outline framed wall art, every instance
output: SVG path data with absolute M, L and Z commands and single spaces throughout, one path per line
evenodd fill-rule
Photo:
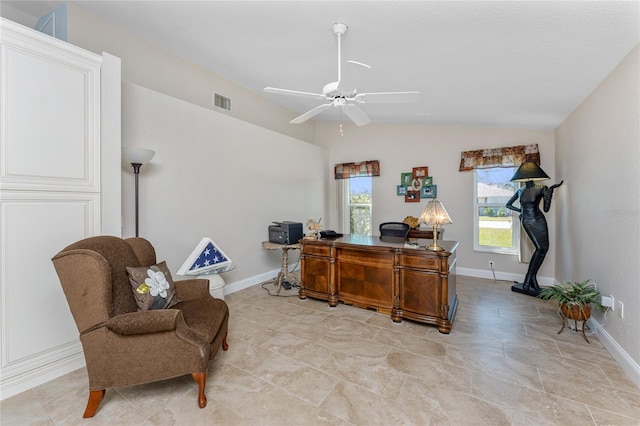
M 401 173 L 401 185 L 406 187 L 412 185 L 413 175 L 413 174 L 408 172 L 406 173 Z
M 413 170 L 412 175 L 413 173 L 413 178 L 423 178 L 428 176 L 428 168 L 427 166 L 424 166 L 420 167 L 414 167 Z
M 426 185 L 421 188 L 420 193 L 420 197 L 423 198 L 436 198 L 437 196 L 437 185 Z
M 411 189 L 418 192 L 423 185 L 423 178 L 419 177 L 414 177 L 414 178 L 412 181 Z
M 397 194 L 398 196 L 402 196 L 406 195 L 407 189 L 407 187 L 402 185 L 397 185 Z
M 423 186 L 426 185 L 433 185 L 433 178 L 432 176 L 428 176 L 423 178 Z
M 405 195 L 405 202 L 419 202 L 420 200 L 420 193 L 419 191 L 407 190 L 406 194 Z

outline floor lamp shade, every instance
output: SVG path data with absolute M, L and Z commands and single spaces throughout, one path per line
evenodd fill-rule
M 546 180 L 550 178 L 540 167 L 537 163 L 530 161 L 522 164 L 511 179 L 511 181 L 519 182 L 534 181 Z
M 124 163 L 131 164 L 138 164 L 142 165 L 145 164 L 151 160 L 155 154 L 155 152 L 151 150 L 143 148 L 133 147 L 123 147 L 122 152 L 122 158 Z
M 139 237 L 139 191 L 138 176 L 142 165 L 148 163 L 156 153 L 153 151 L 148 149 L 133 147 L 123 147 L 122 152 L 122 161 L 129 164 L 133 167 L 135 179 L 135 236 Z

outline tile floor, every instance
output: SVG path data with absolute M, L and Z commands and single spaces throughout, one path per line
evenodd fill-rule
M 594 335 L 588 345 L 580 334 L 568 329 L 558 336 L 561 323 L 553 303 L 510 292 L 509 283 L 458 276 L 459 307 L 451 335 L 441 335 L 434 327 L 411 322 L 393 323 L 387 315 L 343 305 L 330 309 L 325 302 L 313 300 L 300 301 L 297 297 L 270 297 L 260 285 L 226 296 L 231 312 L 228 352 L 221 352 L 210 364 L 207 388 L 208 404 L 205 409 L 197 409 L 195 385 L 189 376 L 147 385 L 109 390 L 94 419 L 81 420 L 87 397 L 87 375 L 83 368 L 1 402 L 0 421 L 1 425 L 145 425 L 315 425 L 326 424 L 353 425 L 640 425 L 640 391 L 627 377 Z

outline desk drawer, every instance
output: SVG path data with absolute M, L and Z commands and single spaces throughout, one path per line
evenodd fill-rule
M 404 254 L 400 256 L 400 265 L 403 266 L 417 268 L 425 270 L 438 271 L 440 270 L 440 263 L 442 259 L 437 257 L 410 255 Z
M 337 249 L 337 258 L 342 262 L 375 266 L 384 265 L 393 265 L 394 261 L 394 253 L 390 251 L 372 250 L 357 250 L 349 248 L 341 247 Z
M 302 253 L 306 254 L 326 257 L 330 257 L 330 247 L 322 245 L 304 244 L 303 242 L 302 249 Z

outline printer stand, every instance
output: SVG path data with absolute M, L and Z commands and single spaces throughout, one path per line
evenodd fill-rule
M 263 241 L 262 244 L 263 248 L 270 250 L 282 250 L 282 262 L 281 269 L 275 281 L 276 291 L 276 295 L 279 295 L 283 282 L 294 283 L 300 285 L 299 279 L 289 271 L 288 262 L 288 250 L 300 250 L 300 243 L 292 244 L 278 244 L 267 241 Z

